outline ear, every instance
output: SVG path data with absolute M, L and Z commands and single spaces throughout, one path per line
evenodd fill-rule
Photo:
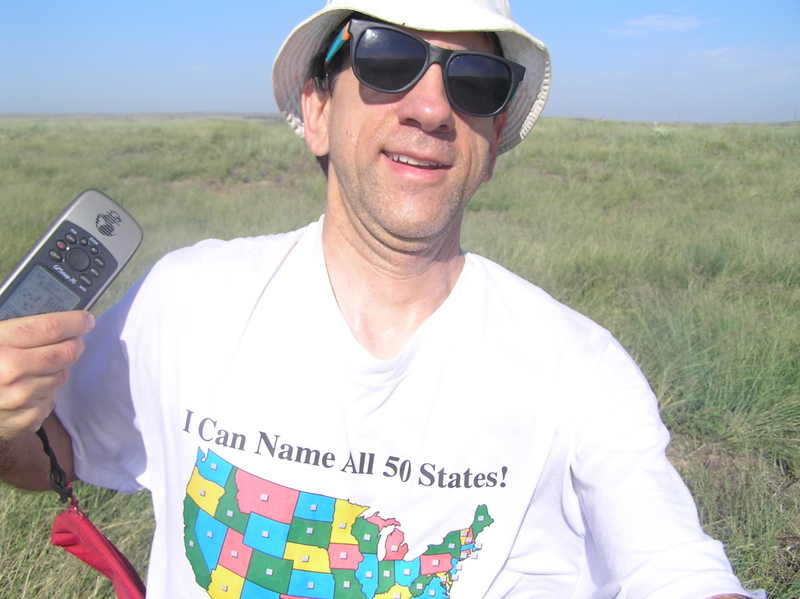
M 304 138 L 308 146 L 316 156 L 324 156 L 329 154 L 327 109 L 330 98 L 321 96 L 314 88 L 312 81 L 308 79 L 304 84 L 301 97 L 304 128 Z
M 489 163 L 484 173 L 483 182 L 487 182 L 491 180 L 498 153 L 500 140 L 506 125 L 508 117 L 506 112 L 504 112 L 494 117 L 491 145 L 490 146 L 490 156 Z

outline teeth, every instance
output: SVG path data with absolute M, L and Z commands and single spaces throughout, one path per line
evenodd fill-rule
M 412 166 L 429 167 L 441 167 L 442 165 L 438 162 L 422 160 L 418 160 L 404 155 L 394 154 L 389 154 L 392 161 L 408 164 Z

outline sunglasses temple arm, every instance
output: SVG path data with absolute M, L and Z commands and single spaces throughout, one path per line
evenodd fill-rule
M 349 31 L 350 21 L 343 28 L 330 47 L 325 59 L 325 67 L 329 64 L 333 58 L 345 43 L 350 40 L 351 36 Z

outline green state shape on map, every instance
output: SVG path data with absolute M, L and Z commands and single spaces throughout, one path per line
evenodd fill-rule
M 490 516 L 486 505 L 479 505 L 476 511 L 472 526 L 473 537 L 476 538 L 483 530 L 495 521 Z
M 375 594 L 380 594 L 388 592 L 395 584 L 395 561 L 381 561 L 378 565 L 378 587 Z
M 356 577 L 354 570 L 348 570 L 332 569 L 331 571 L 335 581 L 335 589 L 333 599 L 368 599 L 363 591 L 360 583 Z
M 410 587 L 410 591 L 413 597 L 417 597 L 422 596 L 425 590 L 433 579 L 435 575 L 421 575 L 414 580 Z
M 211 583 L 211 575 L 207 568 L 195 531 L 195 525 L 200 509 L 191 497 L 187 496 L 184 501 L 184 521 L 185 525 L 184 534 L 184 543 L 187 558 L 193 570 L 197 583 L 204 588 L 207 589 Z
M 248 523 L 249 515 L 241 512 L 239 506 L 237 499 L 238 488 L 236 484 L 235 475 L 237 469 L 233 468 L 229 476 L 224 489 L 224 493 L 219 501 L 217 509 L 214 515 L 215 519 L 223 523 L 241 534 L 244 534 Z
M 446 536 L 441 544 L 437 545 L 429 545 L 427 550 L 425 552 L 426 555 L 435 555 L 448 553 L 453 557 L 457 559 L 460 557 L 461 547 L 461 531 L 452 531 Z
M 314 521 L 295 517 L 292 520 L 289 531 L 287 541 L 293 543 L 315 546 L 327 550 L 331 543 L 331 538 L 332 526 L 330 522 Z
M 251 556 L 250 562 L 247 573 L 246 579 L 264 588 L 279 594 L 287 594 L 289 589 L 289 585 L 293 568 L 293 562 L 291 561 L 267 555 L 259 551 L 254 550 Z
M 352 528 L 352 534 L 359 546 L 361 553 L 365 555 L 370 554 L 377 555 L 380 539 L 380 531 L 378 526 L 368 521 L 361 516 L 354 521 Z

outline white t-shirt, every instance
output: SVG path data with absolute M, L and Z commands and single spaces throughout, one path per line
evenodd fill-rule
M 639 370 L 608 332 L 489 260 L 470 254 L 453 292 L 393 360 L 377 360 L 355 341 L 337 306 L 325 271 L 320 221 L 294 233 L 226 242 L 211 240 L 166 256 L 125 299 L 102 316 L 55 409 L 73 438 L 77 475 L 87 482 L 128 492 L 151 489 L 157 523 L 148 578 L 148 597 L 310 597 L 594 598 L 605 597 L 688 599 L 742 591 L 719 544 L 702 533 L 691 496 L 663 454 L 669 437 L 659 418 L 656 402 Z

